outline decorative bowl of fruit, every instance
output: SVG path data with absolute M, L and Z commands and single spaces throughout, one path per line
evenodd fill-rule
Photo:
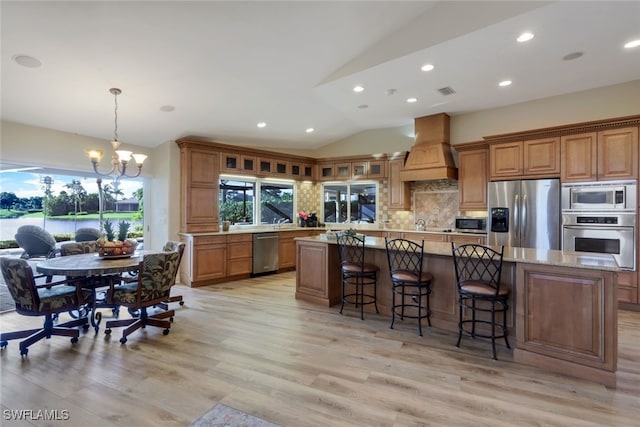
M 129 229 L 130 224 L 125 221 L 119 221 L 118 228 L 117 239 L 113 227 L 113 223 L 108 218 L 104 223 L 105 236 L 98 239 L 97 244 L 99 257 L 105 259 L 117 259 L 131 257 L 135 251 L 137 244 L 137 240 L 133 239 L 127 238 L 127 234 Z

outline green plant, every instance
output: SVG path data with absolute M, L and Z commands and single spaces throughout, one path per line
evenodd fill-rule
M 106 219 L 104 222 L 104 228 L 106 236 L 107 241 L 113 241 L 115 237 L 113 226 L 111 219 Z
M 118 240 L 123 241 L 127 239 L 128 232 L 130 227 L 130 223 L 125 221 L 119 221 L 118 228 Z

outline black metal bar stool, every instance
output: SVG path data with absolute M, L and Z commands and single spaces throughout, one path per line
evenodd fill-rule
M 509 288 L 500 285 L 504 247 L 502 245 L 499 252 L 486 246 L 474 244 L 465 244 L 456 246 L 452 242 L 452 251 L 459 297 L 459 333 L 456 346 L 459 347 L 463 333 L 472 337 L 490 338 L 492 342 L 493 359 L 497 360 L 495 339 L 504 338 L 506 347 L 510 349 L 508 340 L 507 317 Z M 465 310 L 471 310 L 471 319 L 466 319 L 464 315 Z M 490 318 L 483 317 L 478 318 L 477 313 L 490 313 Z M 502 312 L 502 323 L 496 321 L 496 314 Z M 477 329 L 477 325 L 487 325 L 491 327 L 483 330 L 482 327 Z
M 379 313 L 377 305 L 377 295 L 376 288 L 378 267 L 365 262 L 365 237 L 343 233 L 337 234 L 337 241 L 339 248 L 340 261 L 342 277 L 342 299 L 340 313 L 342 314 L 345 303 L 353 304 L 360 309 L 361 319 L 364 320 L 364 305 L 373 304 L 377 313 Z M 370 288 L 365 293 L 365 287 Z
M 419 333 L 422 337 L 422 319 L 427 318 L 429 328 L 431 326 L 430 317 L 431 313 L 430 306 L 430 295 L 433 278 L 432 274 L 423 271 L 423 258 L 424 240 L 420 244 L 406 239 L 397 239 L 389 240 L 385 239 L 386 250 L 392 284 L 392 321 L 390 326 L 392 330 L 397 314 L 402 321 L 406 317 L 418 320 Z M 426 300 L 424 304 L 422 299 Z

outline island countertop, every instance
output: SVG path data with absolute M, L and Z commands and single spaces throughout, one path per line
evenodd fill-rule
M 557 250 L 549 250 L 515 247 L 504 247 L 504 261 L 516 263 L 541 264 L 555 266 L 612 271 L 621 271 L 612 255 L 580 252 L 569 252 Z M 424 241 L 424 253 L 428 255 L 434 255 L 451 256 L 451 243 Z M 385 250 L 385 242 L 384 238 L 365 236 L 365 247 Z M 321 235 L 320 236 L 302 237 L 295 238 L 295 240 L 302 240 L 337 244 L 336 239 L 328 239 Z M 499 246 L 493 248 L 499 251 Z
M 517 339 L 512 344 L 513 361 L 583 378 L 612 387 L 616 386 L 617 352 L 617 280 L 620 270 L 612 256 L 587 253 L 505 247 L 501 284 L 510 290 L 506 323 L 510 335 Z M 340 303 L 342 283 L 338 246 L 335 238 L 329 235 L 296 238 L 296 298 L 312 303 L 332 306 Z M 430 295 L 431 323 L 432 327 L 457 333 L 459 316 L 468 316 L 458 305 L 458 292 L 452 260 L 451 243 L 424 240 L 423 270 L 433 274 L 432 291 Z M 365 261 L 379 268 L 376 280 L 377 305 L 381 316 L 391 316 L 392 290 L 384 237 L 365 236 Z M 375 314 L 373 307 L 367 306 L 365 311 Z

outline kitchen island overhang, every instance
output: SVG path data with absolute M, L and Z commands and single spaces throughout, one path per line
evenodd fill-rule
M 516 337 L 513 353 L 514 361 L 586 379 L 612 387 L 616 386 L 617 352 L 617 273 L 620 269 L 611 255 L 605 255 L 511 247 L 505 247 L 502 283 L 511 288 L 507 324 L 511 335 Z M 338 247 L 335 241 L 314 237 L 296 238 L 296 298 L 317 304 L 331 306 L 340 303 L 341 287 Z M 431 298 L 432 327 L 458 332 L 458 295 L 454 272 L 450 243 L 424 241 L 424 270 L 434 274 Z M 366 237 L 365 244 L 367 249 L 366 260 L 380 267 L 377 286 L 378 306 L 381 314 L 391 316 L 391 284 L 387 262 L 384 238 Z

